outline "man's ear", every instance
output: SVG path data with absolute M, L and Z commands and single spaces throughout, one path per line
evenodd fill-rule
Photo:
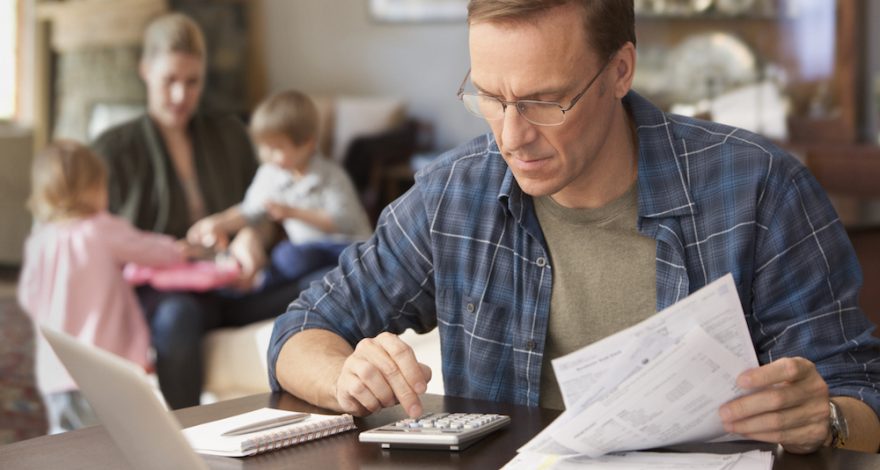
M 637 56 L 635 47 L 632 42 L 628 42 L 619 49 L 612 61 L 612 69 L 615 73 L 613 86 L 614 94 L 617 99 L 621 99 L 631 90 L 635 69 Z

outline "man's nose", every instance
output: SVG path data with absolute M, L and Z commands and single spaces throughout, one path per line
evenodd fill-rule
M 531 123 L 522 116 L 516 108 L 516 104 L 511 104 L 507 106 L 502 123 L 502 141 L 505 151 L 514 151 L 522 148 L 526 146 L 536 138 L 537 134 L 536 126 Z

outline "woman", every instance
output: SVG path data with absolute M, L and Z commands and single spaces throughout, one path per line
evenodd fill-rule
M 181 14 L 169 14 L 155 20 L 147 27 L 139 73 L 147 88 L 147 111 L 145 115 L 107 131 L 93 143 L 94 150 L 108 163 L 110 210 L 130 220 L 136 227 L 183 238 L 191 225 L 206 215 L 221 211 L 241 201 L 258 165 L 244 126 L 233 117 L 202 114 L 197 109 L 204 82 L 206 54 L 203 33 L 191 19 Z M 203 375 L 202 366 L 201 339 L 205 331 L 216 327 L 240 325 L 277 316 L 299 292 L 290 286 L 281 287 L 256 294 L 226 295 L 215 293 L 158 292 L 149 288 L 140 288 L 138 294 L 150 324 L 160 387 L 171 408 L 198 405 Z M 274 233 L 274 225 L 268 224 L 242 229 L 229 245 L 229 251 L 242 266 L 241 286 L 249 286 L 266 261 L 266 249 Z

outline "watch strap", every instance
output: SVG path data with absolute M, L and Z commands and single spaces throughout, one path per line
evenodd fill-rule
M 848 438 L 848 428 L 846 420 L 840 407 L 833 401 L 829 400 L 830 411 L 829 424 L 830 424 L 831 440 L 830 447 L 835 448 L 840 448 L 844 446 Z

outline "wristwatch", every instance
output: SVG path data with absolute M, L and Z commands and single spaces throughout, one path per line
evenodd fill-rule
M 849 436 L 849 432 L 847 422 L 841 408 L 833 401 L 829 399 L 830 409 L 830 416 L 829 420 L 831 436 L 831 440 L 830 447 L 835 448 L 840 448 L 844 446 Z

